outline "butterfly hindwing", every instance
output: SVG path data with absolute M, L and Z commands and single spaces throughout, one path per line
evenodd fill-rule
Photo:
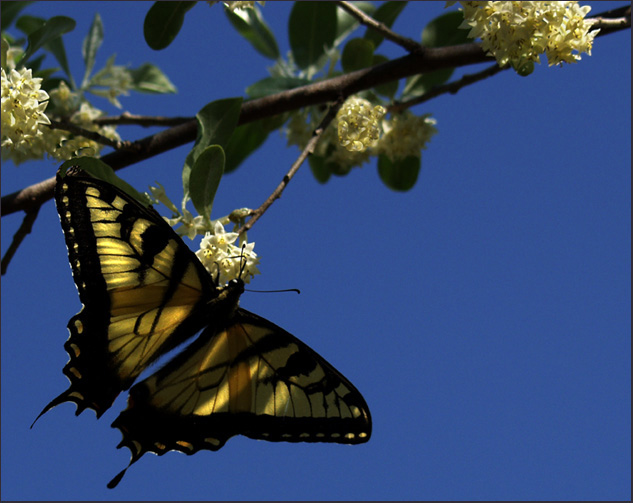
M 88 176 L 77 170 L 70 170 L 64 178 L 58 177 L 55 196 L 75 281 L 83 307 L 69 322 L 70 339 L 64 345 L 71 358 L 63 370 L 70 381 L 70 388 L 51 402 L 43 411 L 65 401 L 76 402 L 78 415 L 86 408 L 93 408 L 99 416 L 108 409 L 120 391 L 127 389 L 141 372 L 158 357 L 192 335 L 206 323 L 203 304 L 215 295 L 215 285 L 196 257 L 156 211 L 145 207 L 113 185 Z
M 239 308 L 225 327 L 217 331 L 206 329 L 197 340 L 164 367 L 131 389 L 128 406 L 113 423 L 124 435 L 119 447 L 127 446 L 132 454 L 131 465 L 147 451 L 161 455 L 170 450 L 192 454 L 201 449 L 219 450 L 231 436 L 240 434 L 254 439 L 295 442 L 331 442 L 353 444 L 366 442 L 371 434 L 371 421 L 368 408 L 362 396 L 350 382 L 314 351 L 289 333 L 265 319 Z M 123 472 L 111 484 L 115 486 Z

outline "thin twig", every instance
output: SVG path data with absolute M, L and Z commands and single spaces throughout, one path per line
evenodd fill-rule
M 297 159 L 293 164 L 288 172 L 283 178 L 281 182 L 273 192 L 260 207 L 252 211 L 250 219 L 236 232 L 240 235 L 251 229 L 254 224 L 281 195 L 284 190 L 305 160 L 309 154 L 314 152 L 315 147 L 325 130 L 335 117 L 344 101 L 342 95 L 336 102 L 332 103 L 323 119 L 313 133 L 311 138 Z
M 599 37 L 631 27 L 631 4 L 607 11 L 604 11 L 588 17 L 587 19 L 591 21 L 595 21 L 592 28 L 599 28 L 600 32 L 596 35 Z
M 630 20 L 631 12 L 631 4 L 627 5 L 606 11 L 601 12 L 596 14 L 592 14 L 589 18 L 595 18 L 599 19 L 602 18 L 611 19 L 623 17 L 628 17 Z
M 394 32 L 384 24 L 369 16 L 348 1 L 338 1 L 338 5 L 347 12 L 358 20 L 362 24 L 378 32 L 385 38 L 401 46 L 408 51 L 414 53 L 419 53 L 423 51 L 423 47 L 415 41 L 406 37 L 400 35 Z
M 473 74 L 463 76 L 460 80 L 432 88 L 431 90 L 420 96 L 404 102 L 397 102 L 393 105 L 387 107 L 389 112 L 393 114 L 397 114 L 404 110 L 416 105 L 423 103 L 440 95 L 449 93 L 454 94 L 464 87 L 485 79 L 511 67 L 509 65 L 505 67 L 499 67 L 496 63 L 483 71 Z
M 96 132 L 82 128 L 68 121 L 51 120 L 50 128 L 53 129 L 65 130 L 75 135 L 79 135 L 103 145 L 109 146 L 116 150 L 134 150 L 133 143 L 128 141 L 122 141 L 112 140 Z
M 4 256 L 1 260 L 0 270 L 0 274 L 4 275 L 8 268 L 9 264 L 20 245 L 24 239 L 31 231 L 35 220 L 42 205 L 36 205 L 26 212 L 23 221 L 21 225 L 15 234 L 11 243 Z
M 614 31 L 620 30 L 624 28 L 631 27 L 631 17 L 611 18 L 605 18 L 598 17 L 590 19 L 594 21 L 591 29 L 600 29 L 598 36 L 608 34 Z

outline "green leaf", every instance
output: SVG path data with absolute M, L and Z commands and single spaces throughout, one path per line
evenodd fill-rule
M 408 2 L 394 1 L 386 1 L 376 10 L 372 17 L 377 21 L 381 22 L 388 27 L 391 27 Z M 364 37 L 367 40 L 372 42 L 377 49 L 384 39 L 384 37 L 378 32 L 371 28 L 367 28 Z
M 325 158 L 313 155 L 310 155 L 308 158 L 309 165 L 312 173 L 314 177 L 319 183 L 324 184 L 328 181 L 332 173 L 325 161 Z
M 40 48 L 58 38 L 63 34 L 73 30 L 76 24 L 74 20 L 70 18 L 62 16 L 56 16 L 48 20 L 38 29 L 28 35 L 28 44 L 27 49 L 22 58 L 21 62 L 27 62 L 30 57 Z
M 191 170 L 194 165 L 197 158 L 208 146 L 213 145 L 225 146 L 236 128 L 241 109 L 242 97 L 238 98 L 231 98 L 219 100 L 209 103 L 199 111 L 196 115 L 198 126 L 198 131 L 196 143 L 187 156 L 182 174 L 184 194 L 187 198 L 190 184 L 189 182 Z
M 196 116 L 199 127 L 199 134 L 198 143 L 205 144 L 203 148 L 213 144 L 225 146 L 237 125 L 241 110 L 242 100 L 241 96 L 236 98 L 228 98 L 214 101 L 208 104 L 199 111 Z
M 43 45 L 42 48 L 53 54 L 66 74 L 71 80 L 73 87 L 74 85 L 67 59 L 62 37 L 60 36 L 51 40 Z M 19 29 L 27 35 L 29 35 L 45 26 L 46 20 L 35 16 L 25 15 L 18 19 L 16 26 Z M 29 67 L 35 71 L 36 62 L 33 60 L 29 60 Z
M 26 34 L 27 36 L 39 29 L 45 24 L 46 20 L 40 17 L 29 15 L 24 15 L 19 18 L 16 23 L 16 28 Z
M 66 54 L 65 48 L 62 37 L 59 37 L 52 40 L 45 45 L 44 48 L 53 54 L 68 78 L 71 84 L 71 89 L 75 89 L 75 83 L 72 75 L 70 69 Z
M 454 71 L 454 68 L 446 68 L 428 73 L 415 75 L 407 78 L 405 82 L 405 86 L 400 100 L 408 100 L 423 95 L 435 87 L 443 84 L 448 81 Z
M 241 9 L 234 11 L 225 8 L 225 13 L 228 19 L 235 29 L 261 54 L 271 59 L 275 60 L 280 57 L 278 46 L 273 33 L 264 21 L 258 8 L 255 5 L 253 8 Z
M 43 61 L 46 56 L 45 54 L 42 54 L 36 58 L 31 59 L 29 62 L 29 67 L 32 71 L 33 78 L 34 77 L 40 77 L 39 73 L 41 65 Z
M 1 28 L 2 32 L 6 31 L 10 26 L 20 11 L 30 4 L 35 3 L 31 1 L 2 1 L 0 4 L 0 8 Z
M 463 20 L 463 13 L 460 11 L 453 11 L 445 14 L 434 19 L 428 23 L 422 32 L 422 44 L 426 47 L 443 47 L 457 45 L 467 43 L 469 30 L 459 28 Z
M 149 63 L 146 63 L 135 69 L 129 69 L 129 72 L 133 80 L 133 89 L 139 92 L 162 94 L 173 93 L 177 92 L 176 88 L 168 78 L 159 68 L 154 65 Z
M 117 176 L 112 168 L 99 159 L 90 157 L 77 157 L 64 162 L 60 167 L 60 176 L 64 177 L 68 168 L 73 166 L 77 166 L 91 175 L 95 177 L 110 183 L 116 186 L 135 199 L 146 207 L 151 206 L 147 196 L 139 192 L 132 186 Z
M 427 47 L 442 47 L 462 44 L 468 42 L 468 31 L 458 28 L 463 20 L 463 13 L 455 11 L 445 14 L 436 18 L 427 24 L 422 33 L 422 44 Z M 454 68 L 446 68 L 432 72 L 413 76 L 408 78 L 404 87 L 402 99 L 404 100 L 423 95 L 434 87 L 439 86 L 448 81 L 453 73 Z
M 400 191 L 408 191 L 415 185 L 421 168 L 421 158 L 414 156 L 407 157 L 401 160 L 392 161 L 384 154 L 379 156 L 378 161 L 378 172 L 381 179 L 386 186 L 393 190 Z
M 82 55 L 85 66 L 85 72 L 82 85 L 82 89 L 88 81 L 96 60 L 96 54 L 103 41 L 104 35 L 103 25 L 100 17 L 98 13 L 96 13 L 91 26 L 82 44 Z
M 49 80 L 50 76 L 54 74 L 58 71 L 59 71 L 59 68 L 45 68 L 47 69 L 40 70 L 36 72 L 34 70 L 33 76 L 37 78 L 42 78 L 43 82 Z
M 155 50 L 161 50 L 169 46 L 173 41 L 179 32 L 183 24 L 185 14 L 198 2 L 189 2 L 175 1 L 171 2 L 157 1 L 152 6 L 145 17 L 144 24 L 144 37 L 149 47 Z
M 226 173 L 232 172 L 252 153 L 265 141 L 271 131 L 262 124 L 263 120 L 261 120 L 237 126 L 226 145 L 225 151 L 226 161 L 224 171 Z
M 267 77 L 257 82 L 246 88 L 246 92 L 250 98 L 258 98 L 296 88 L 311 83 L 309 79 L 294 77 Z
M 270 133 L 271 132 L 280 129 L 287 121 L 291 117 L 292 113 L 290 112 L 283 113 L 261 119 L 259 122 L 264 130 Z
M 338 176 L 344 176 L 348 175 L 351 171 L 352 167 L 351 165 L 343 165 L 332 162 L 326 162 L 326 167 L 333 175 Z
M 289 17 L 289 40 L 294 61 L 300 69 L 305 69 L 312 65 L 317 63 L 320 57 L 325 54 L 325 49 L 333 46 L 337 31 L 337 23 L 336 4 L 332 2 L 295 2 Z
M 373 63 L 373 59 L 374 47 L 373 43 L 365 39 L 359 38 L 354 38 L 346 44 L 343 50 L 341 58 L 341 64 L 344 72 L 351 72 L 371 66 Z
M 199 214 L 208 218 L 210 216 L 216 192 L 224 172 L 225 158 L 224 150 L 218 145 L 210 145 L 203 150 L 196 159 L 191 170 L 189 181 L 189 192 L 194 206 Z
M 399 83 L 398 79 L 384 84 L 379 85 L 374 88 L 377 93 L 392 99 L 395 95 L 399 87 Z M 387 62 L 390 59 L 385 56 L 378 54 L 374 54 L 373 59 L 373 66 Z

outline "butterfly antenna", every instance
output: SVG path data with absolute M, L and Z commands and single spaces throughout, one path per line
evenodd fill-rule
M 241 250 L 240 259 L 240 269 L 239 278 L 241 279 L 247 263 L 246 257 L 244 255 L 244 250 L 246 245 L 245 242 L 242 246 Z
M 220 273 L 220 267 L 218 262 L 214 262 L 214 266 L 215 264 L 217 268 L 217 274 L 215 278 L 215 284 L 218 285 L 219 285 Z
M 274 293 L 291 292 L 295 292 L 299 295 L 301 293 L 299 289 L 293 288 L 289 288 L 291 289 L 270 290 L 261 290 L 245 289 L 245 291 L 256 293 Z

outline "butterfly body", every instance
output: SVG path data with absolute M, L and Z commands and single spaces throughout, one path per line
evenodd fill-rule
M 77 404 L 77 415 L 89 407 L 100 417 L 112 404 L 118 393 L 131 387 L 127 407 L 111 425 L 121 430 L 123 437 L 119 447 L 129 447 L 132 465 L 147 451 L 161 455 L 175 449 L 190 455 L 201 449 L 218 450 L 232 436 L 240 434 L 255 439 L 295 442 L 331 442 L 353 444 L 367 442 L 371 433 L 371 418 L 363 397 L 350 382 L 308 346 L 273 323 L 238 306 L 245 285 L 239 278 L 220 288 L 195 255 L 155 210 L 145 207 L 117 187 L 71 168 L 63 178 L 58 174 L 55 197 L 69 253 L 69 259 L 83 309 L 69 321 L 70 338 L 64 345 L 71 358 L 63 371 L 70 381 L 70 387 L 47 405 L 40 415 L 66 400 Z M 183 350 L 157 371 L 134 385 L 140 374 L 165 353 L 191 339 Z M 125 473 L 125 469 L 107 485 L 113 488 Z

